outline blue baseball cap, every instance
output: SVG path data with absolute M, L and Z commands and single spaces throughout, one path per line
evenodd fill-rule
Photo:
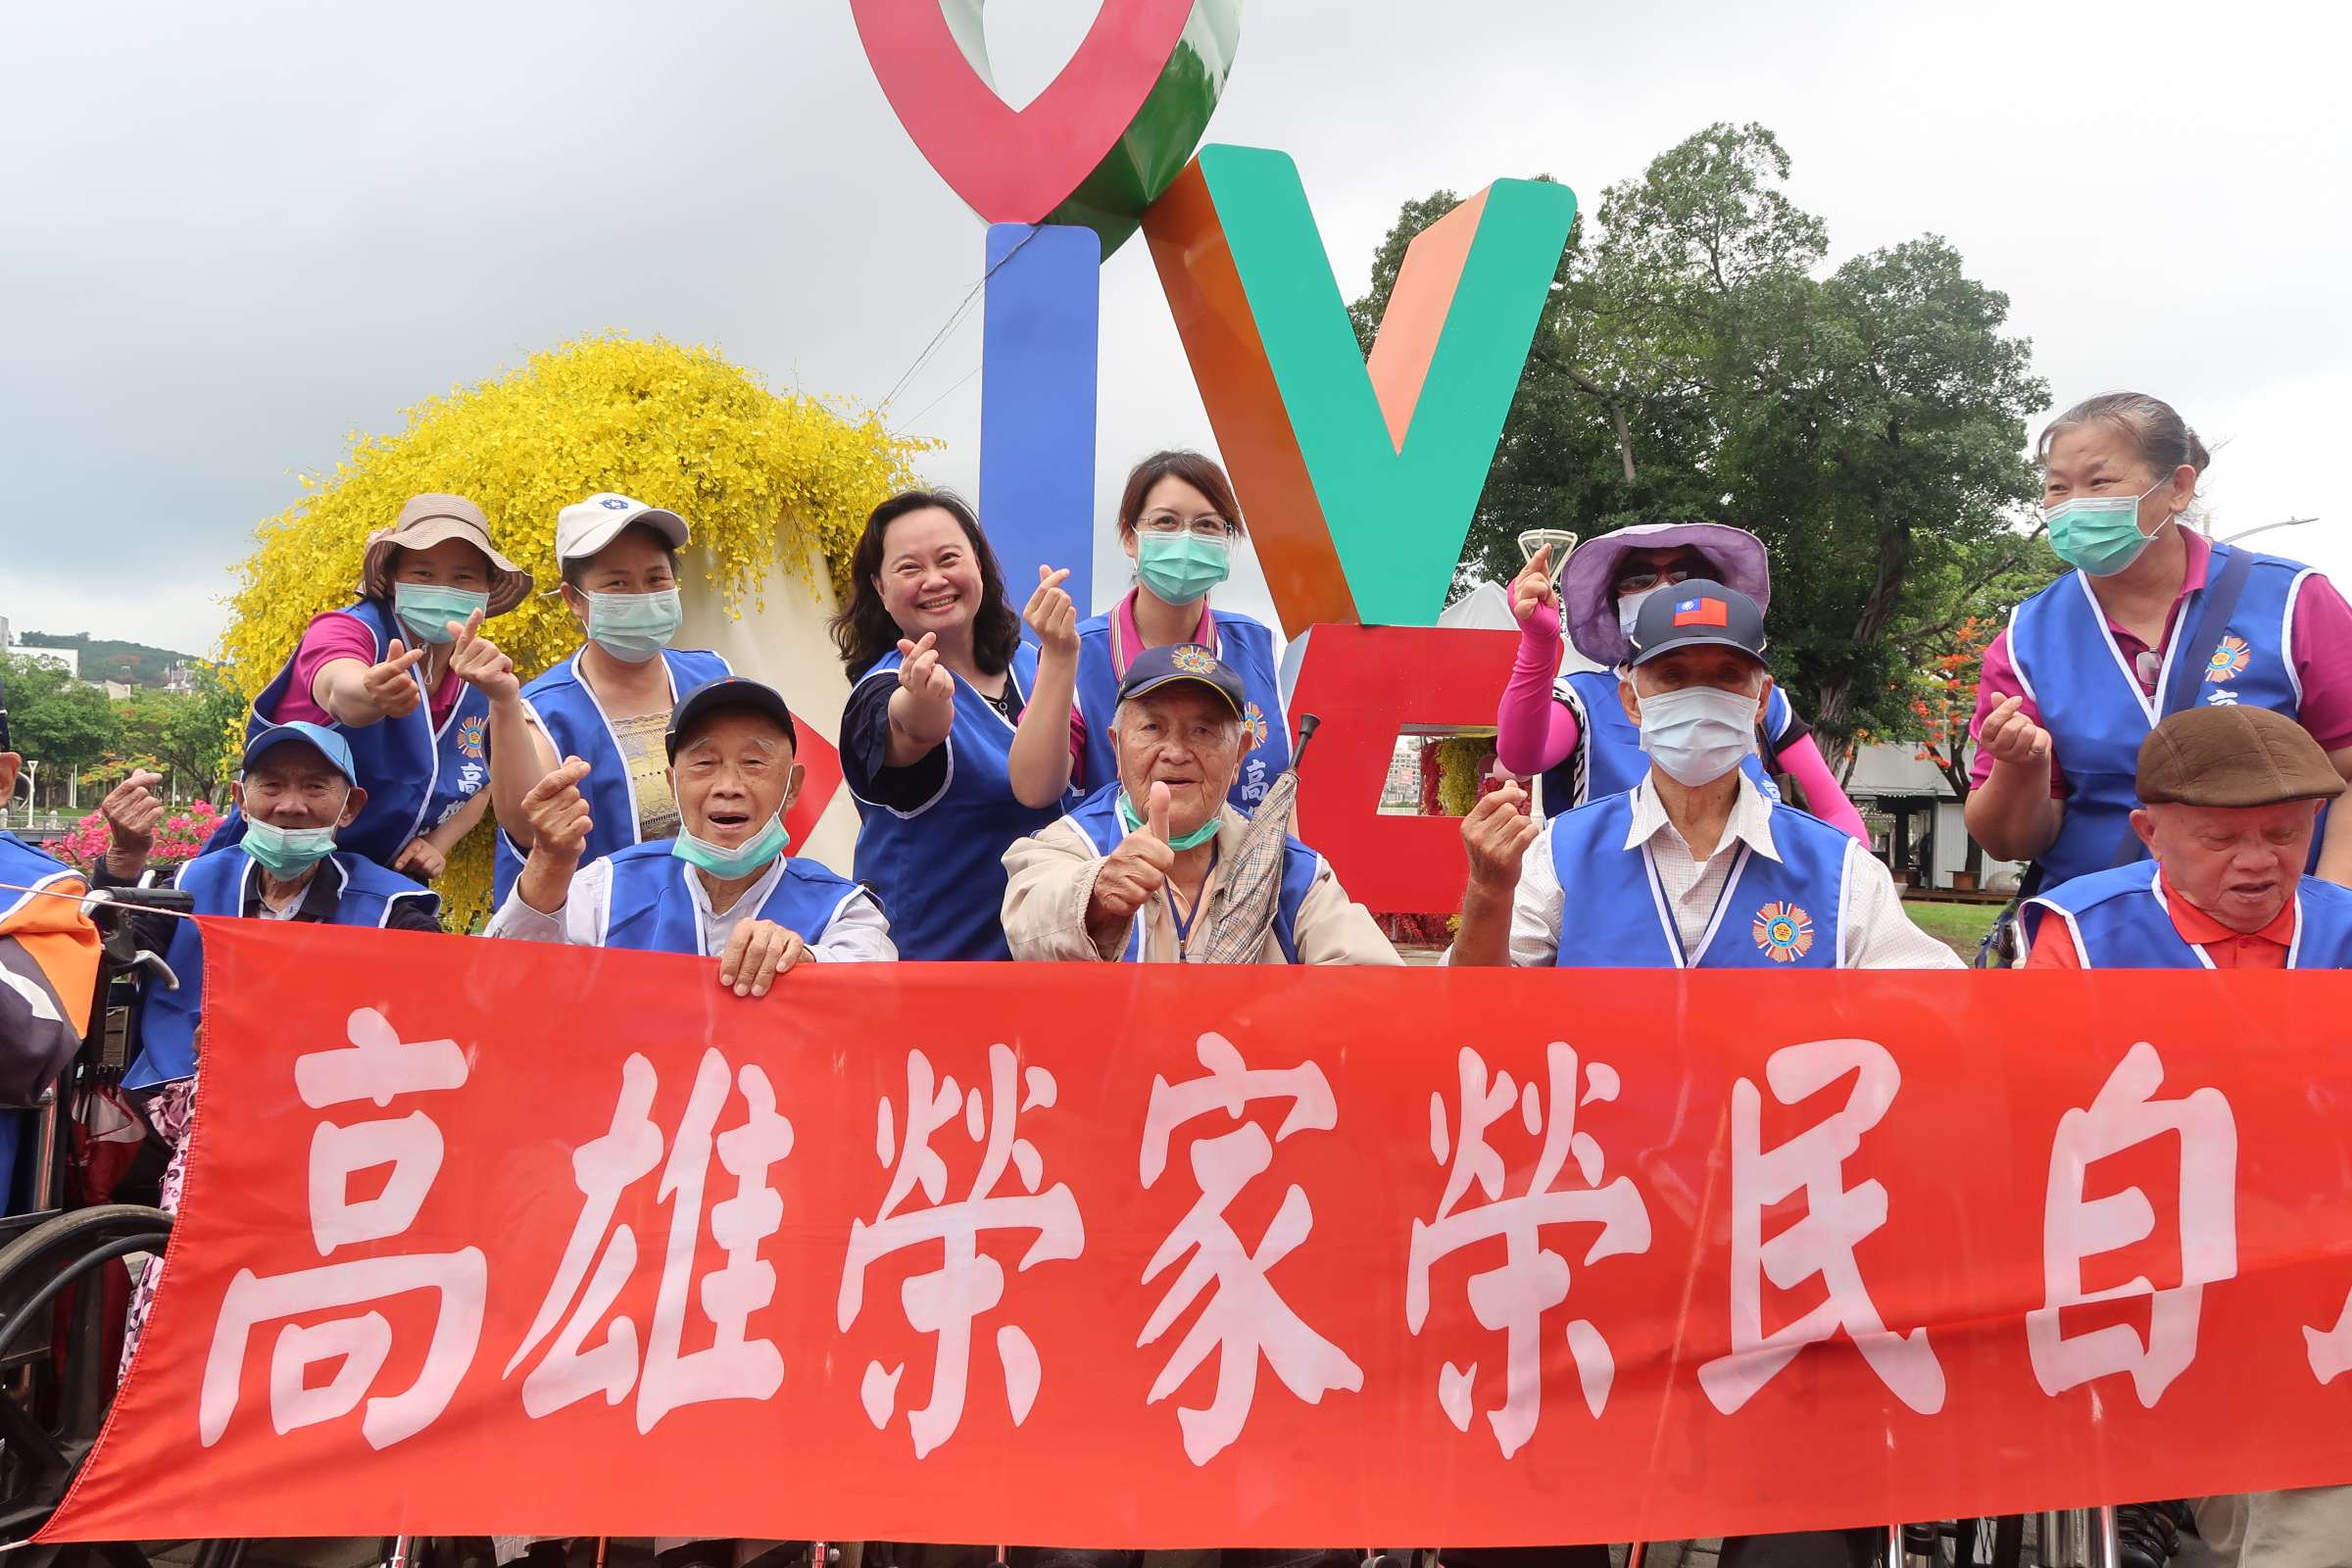
M 1245 709 L 1246 693 L 1240 676 L 1205 646 L 1188 643 L 1150 648 L 1137 655 L 1118 687 L 1117 700 L 1122 702 L 1178 682 L 1192 683 L 1215 692 L 1239 717 Z
M 242 767 L 249 772 L 263 755 L 280 744 L 298 742 L 308 745 L 319 753 L 354 788 L 359 785 L 352 754 L 347 741 L 340 733 L 310 721 L 298 720 L 272 725 L 253 738 L 244 750 Z

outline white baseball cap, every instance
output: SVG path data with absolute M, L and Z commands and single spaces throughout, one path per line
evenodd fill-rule
M 679 514 L 616 493 L 601 492 L 560 511 L 556 527 L 556 553 L 559 564 L 594 556 L 631 524 L 643 524 L 659 534 L 672 550 L 684 547 L 690 539 L 689 525 Z

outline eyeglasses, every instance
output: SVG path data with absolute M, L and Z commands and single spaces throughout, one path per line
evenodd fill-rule
M 1222 540 L 1232 532 L 1232 526 L 1227 520 L 1212 514 L 1196 517 L 1188 521 L 1171 513 L 1152 513 L 1140 517 L 1136 523 L 1140 531 L 1160 536 L 1171 536 L 1188 532 L 1197 537 Z
M 1637 569 L 1620 576 L 1616 581 L 1615 590 L 1619 595 L 1649 590 L 1661 584 L 1680 584 L 1695 576 L 1700 568 L 1686 566 L 1672 566 L 1660 569 Z

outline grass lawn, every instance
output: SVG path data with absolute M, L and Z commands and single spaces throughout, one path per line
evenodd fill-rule
M 1964 959 L 1973 960 L 1983 937 L 1999 911 L 2000 906 L 1986 904 L 1945 903 L 1905 900 L 1904 912 L 1920 927 L 1952 947 Z

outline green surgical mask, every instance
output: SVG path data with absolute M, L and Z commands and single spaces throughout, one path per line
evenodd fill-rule
M 2161 480 L 2137 497 L 2083 497 L 2067 500 L 2047 509 L 2044 514 L 2053 551 L 2066 563 L 2094 577 L 2110 576 L 2129 567 L 2152 541 L 2153 536 L 2141 532 L 2138 523 L 2139 502 L 2169 481 Z
M 612 657 L 633 664 L 647 662 L 668 646 L 683 620 L 679 590 L 672 588 L 649 593 L 588 593 L 587 635 Z
M 1171 850 L 1188 851 L 1210 841 L 1219 829 L 1221 812 L 1211 812 L 1199 828 L 1188 834 L 1172 837 L 1168 840 Z M 1124 831 L 1130 833 L 1141 831 L 1145 824 L 1136 812 L 1127 792 L 1122 788 L 1117 799 L 1117 811 Z
M 1171 535 L 1144 532 L 1139 535 L 1137 567 L 1142 583 L 1160 599 L 1172 605 L 1190 605 L 1205 597 L 1210 590 L 1227 579 L 1230 571 L 1230 548 L 1224 540 L 1206 538 L 1188 532 Z
M 394 585 L 394 611 L 403 627 L 420 642 L 442 644 L 454 641 L 447 624 L 453 620 L 463 627 L 476 611 L 487 612 L 489 594 L 426 583 L 400 582 Z
M 682 828 L 672 844 L 672 855 L 722 880 L 732 880 L 746 876 L 768 863 L 789 847 L 791 841 L 778 813 L 740 847 L 731 850 L 703 840 Z
M 241 846 L 250 858 L 277 878 L 287 879 L 302 873 L 331 854 L 334 848 L 334 829 L 330 827 L 283 829 L 257 818 L 248 818 Z

